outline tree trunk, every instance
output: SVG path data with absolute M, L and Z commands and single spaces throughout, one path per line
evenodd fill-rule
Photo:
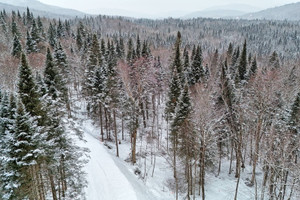
M 105 123 L 106 135 L 107 141 L 109 139 L 108 128 L 108 121 L 107 114 L 107 110 L 108 109 L 104 108 L 105 116 Z
M 54 179 L 52 173 L 50 169 L 49 168 L 48 173 L 50 183 L 51 189 L 53 200 L 57 200 L 57 196 L 56 192 Z
M 100 129 L 101 139 L 103 143 L 104 141 L 104 136 L 103 127 L 103 123 L 102 116 L 103 118 L 102 113 L 102 106 L 100 102 L 99 105 L 99 111 L 100 125 Z
M 177 169 L 176 165 L 177 165 L 176 159 L 177 151 L 177 137 L 175 136 L 176 137 L 173 146 L 174 150 L 173 148 L 173 163 L 174 167 L 173 165 L 174 172 L 175 186 L 175 191 L 176 189 L 175 194 L 176 198 L 174 199 L 178 200 L 178 189 L 179 191 L 178 184 Z
M 136 120 L 135 118 L 135 123 L 134 127 L 135 125 L 132 135 L 132 163 L 135 164 L 136 162 L 136 146 L 137 134 L 138 120 L 138 116 L 135 116 Z
M 262 120 L 260 115 L 258 121 L 257 130 L 255 132 L 255 149 L 253 157 L 253 164 L 252 175 L 251 182 L 252 186 L 254 183 L 256 170 L 257 160 L 258 162 L 259 150 L 260 134 L 262 124 Z
M 117 126 L 116 123 L 116 112 L 114 108 L 113 112 L 114 124 L 114 132 L 115 136 L 116 150 L 116 156 L 119 157 L 119 153 L 118 140 Z

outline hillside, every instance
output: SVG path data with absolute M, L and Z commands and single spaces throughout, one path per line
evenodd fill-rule
M 294 3 L 268 9 L 257 12 L 244 15 L 240 18 L 247 19 L 259 19 L 278 20 L 293 20 L 295 21 L 300 20 L 300 2 L 296 3 Z
M 88 15 L 84 13 L 76 10 L 58 7 L 45 4 L 37 0 L 0 0 L 0 8 L 1 10 L 5 9 L 6 11 L 10 12 L 13 10 L 18 10 L 21 12 L 25 12 L 27 7 L 29 7 L 33 13 L 33 14 L 37 16 L 38 15 L 51 18 L 66 18 L 83 17 Z
M 202 17 L 203 18 L 232 18 L 240 16 L 246 14 L 245 12 L 238 10 L 226 10 L 220 9 L 222 10 L 210 10 L 200 11 L 189 14 L 182 17 L 184 19 L 189 19 Z
M 227 4 L 229 5 L 217 6 L 211 7 L 203 10 L 190 13 L 185 15 L 180 18 L 185 19 L 189 19 L 201 17 L 206 18 L 235 18 L 242 15 L 245 15 L 246 13 L 255 12 L 261 9 L 245 4 Z

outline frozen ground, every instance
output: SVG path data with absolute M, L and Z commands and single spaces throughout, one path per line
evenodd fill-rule
M 161 199 L 160 197 L 153 194 L 148 190 L 147 186 L 134 175 L 134 171 L 130 171 L 123 161 L 110 154 L 105 146 L 100 141 L 96 136 L 96 129 L 91 125 L 90 121 L 85 122 L 82 128 L 84 132 L 84 139 L 87 142 L 80 141 L 80 146 L 89 148 L 90 152 L 90 159 L 88 163 L 85 167 L 87 174 L 88 187 L 86 189 L 86 194 L 87 200 L 150 200 Z
M 174 191 L 169 187 L 172 182 L 172 167 L 168 164 L 166 156 L 160 152 L 156 152 L 155 168 L 153 174 L 153 164 L 154 158 L 149 154 L 151 145 L 142 144 L 145 140 L 140 140 L 137 144 L 137 152 L 148 152 L 147 156 L 138 156 L 137 164 L 133 166 L 128 161 L 130 149 L 130 141 L 124 141 L 119 145 L 120 153 L 120 158 L 115 157 L 115 148 L 114 143 L 107 143 L 112 149 L 108 149 L 100 140 L 99 128 L 93 125 L 91 120 L 81 119 L 82 123 L 82 128 L 86 142 L 80 141 L 78 146 L 90 148 L 90 159 L 85 168 L 87 175 L 88 186 L 86 189 L 86 194 L 87 200 L 175 200 Z M 206 200 L 231 200 L 234 198 L 236 183 L 237 180 L 234 177 L 234 172 L 230 175 L 228 174 L 229 164 L 228 160 L 222 163 L 222 171 L 218 177 L 211 172 L 206 174 Z M 251 200 L 255 199 L 255 187 L 249 187 L 245 184 L 251 176 L 251 166 L 247 165 L 245 170 L 242 175 L 239 187 L 238 200 Z M 258 167 L 257 183 L 260 184 L 262 179 L 262 174 Z M 135 175 L 134 171 L 138 168 L 142 173 L 139 175 Z M 260 195 L 260 188 L 258 184 L 258 195 Z M 187 198 L 180 196 L 180 200 Z M 198 195 L 197 200 L 202 199 Z

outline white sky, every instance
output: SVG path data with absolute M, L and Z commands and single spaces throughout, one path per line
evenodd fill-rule
M 70 8 L 86 12 L 87 11 L 94 11 L 99 10 L 104 8 L 109 9 L 118 9 L 148 14 L 151 13 L 161 13 L 175 11 L 197 11 L 205 9 L 210 7 L 223 5 L 234 4 L 246 4 L 260 8 L 265 8 L 277 6 L 282 5 L 289 3 L 297 2 L 300 0 L 39 0 L 42 2 L 47 4 L 54 5 L 67 8 Z

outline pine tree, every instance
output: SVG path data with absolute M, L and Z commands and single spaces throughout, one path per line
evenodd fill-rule
M 247 46 L 246 41 L 245 39 L 241 55 L 239 62 L 238 68 L 239 80 L 242 81 L 246 79 L 247 67 Z
M 143 41 L 142 50 L 142 54 L 141 52 L 142 56 L 142 57 L 146 57 L 150 56 L 151 53 L 147 42 L 146 40 Z
M 175 43 L 174 52 L 175 50 L 174 57 L 174 58 L 171 69 L 173 70 L 176 69 L 177 74 L 182 84 L 184 83 L 183 69 L 182 65 L 180 49 L 181 43 L 181 34 L 179 31 L 177 34 L 177 38 Z
M 231 61 L 232 62 L 231 65 L 234 66 L 235 66 L 237 62 L 240 55 L 240 51 L 239 47 L 237 47 L 234 52 L 232 56 Z
M 249 72 L 250 76 L 255 75 L 257 71 L 257 64 L 256 57 L 254 57 L 251 63 L 250 71 Z
M 36 165 L 37 161 L 36 157 L 38 156 L 39 137 L 36 133 L 37 124 L 36 119 L 31 116 L 26 110 L 24 105 L 22 103 L 20 99 L 17 104 L 17 109 L 15 118 L 14 133 L 9 143 L 11 148 L 9 153 L 10 157 L 9 168 L 13 173 L 9 180 L 11 181 L 11 186 L 9 192 L 9 199 L 15 199 L 34 198 L 34 181 L 36 181 L 32 173 L 33 167 Z
M 32 53 L 37 52 L 37 48 L 36 41 L 32 39 L 32 38 L 28 31 L 27 31 L 26 46 L 26 51 L 28 54 Z
M 132 38 L 130 38 L 128 42 L 127 58 L 127 63 L 132 63 L 134 58 L 133 53 L 134 55 L 134 50 Z
M 276 69 L 280 68 L 280 63 L 278 55 L 276 51 L 274 51 L 270 57 L 269 62 L 269 66 L 270 64 L 271 69 Z
M 60 38 L 65 36 L 64 29 L 64 28 L 60 19 L 59 18 L 57 29 L 57 37 Z
M 12 36 L 16 36 L 20 37 L 21 35 L 18 28 L 16 23 L 14 19 L 12 21 L 11 30 Z
M 77 29 L 76 42 L 77 46 L 79 50 L 81 50 L 83 46 L 83 38 L 81 37 L 83 37 L 81 32 L 79 28 Z
M 167 120 L 171 120 L 174 117 L 175 113 L 175 109 L 177 105 L 179 97 L 181 93 L 181 83 L 177 74 L 177 72 L 175 68 L 172 74 L 172 78 L 169 86 L 168 99 L 167 103 L 166 104 L 166 108 L 165 112 L 167 117 Z
M 187 47 L 185 47 L 183 55 L 183 59 L 184 61 L 183 66 L 184 72 L 184 76 L 188 83 L 191 84 L 190 76 L 189 76 L 191 73 L 190 63 L 189 58 L 189 54 L 186 48 Z
M 30 31 L 31 38 L 36 45 L 40 42 L 40 37 L 37 25 L 36 26 L 36 21 L 34 19 L 32 20 L 31 33 Z
M 41 40 L 45 40 L 46 36 L 44 29 L 44 27 L 41 19 L 40 16 L 38 16 L 37 21 L 37 27 L 38 33 L 40 37 Z
M 21 100 L 25 107 L 26 111 L 30 113 L 30 115 L 35 116 L 35 117 L 42 116 L 41 103 L 39 97 L 40 97 L 38 92 L 37 91 L 38 88 L 35 82 L 31 69 L 28 64 L 26 57 L 24 53 L 22 53 L 21 58 L 21 64 L 19 68 L 18 90 L 19 96 Z M 43 118 L 39 117 L 39 124 L 43 124 L 42 123 Z
M 54 26 L 54 24 L 53 26 L 51 22 L 48 29 L 48 41 L 50 45 L 50 46 L 54 48 L 56 44 L 56 30 Z
M 14 37 L 13 43 L 12 56 L 17 57 L 15 58 L 20 58 L 21 56 L 22 51 L 22 47 L 18 37 L 16 34 Z
M 94 35 L 92 41 L 91 47 L 89 53 L 90 54 L 89 57 L 88 63 L 86 67 L 85 73 L 84 92 L 87 98 L 89 98 L 93 96 L 92 90 L 93 90 L 95 74 L 97 66 L 99 66 L 100 63 L 101 65 L 102 60 L 101 56 L 99 43 L 96 35 Z M 89 106 L 91 103 L 93 102 L 89 102 Z
M 202 51 L 200 46 L 199 45 L 196 49 L 195 55 L 191 65 L 191 71 L 189 79 L 192 85 L 199 83 L 204 76 L 204 72 L 202 64 Z
M 27 6 L 26 17 L 26 24 L 24 25 L 28 24 L 26 25 L 31 25 L 33 18 L 30 11 L 28 7 Z
M 136 54 L 137 58 L 140 58 L 141 56 L 141 44 L 140 40 L 139 35 L 137 35 L 136 50 Z

